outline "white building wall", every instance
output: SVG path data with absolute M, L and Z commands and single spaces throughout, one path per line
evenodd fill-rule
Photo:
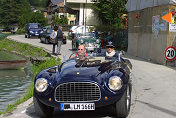
M 80 4 L 80 8 L 79 17 L 79 25 L 83 25 L 84 24 L 83 21 L 83 17 L 84 19 L 83 14 L 83 10 L 84 12 L 83 8 L 83 4 Z
M 86 2 L 87 1 L 87 3 L 94 3 L 91 1 L 93 0 L 66 0 L 67 3 L 86 3 Z
M 92 9 L 90 8 L 85 8 L 87 7 L 83 8 L 83 4 L 80 4 L 79 20 L 79 25 L 84 25 L 85 23 L 85 17 L 86 19 L 86 25 L 97 25 L 99 22 L 97 16 L 94 14 Z
M 97 25 L 99 22 L 98 17 L 94 14 L 92 9 L 90 8 L 88 8 L 87 11 L 87 25 Z

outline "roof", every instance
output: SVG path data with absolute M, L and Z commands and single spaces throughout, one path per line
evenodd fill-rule
M 51 0 L 51 2 L 55 5 L 59 4 L 60 3 L 65 1 L 63 0 Z
M 128 0 L 127 4 L 126 5 L 126 9 L 130 12 L 131 11 L 135 11 L 150 7 L 160 6 L 163 5 L 176 4 L 176 0 Z

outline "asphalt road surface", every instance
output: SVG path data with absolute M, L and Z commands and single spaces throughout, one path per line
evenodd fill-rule
M 132 61 L 133 67 L 132 73 L 133 85 L 132 98 L 131 111 L 128 117 L 129 118 L 175 118 L 176 116 L 176 101 L 175 103 L 176 97 L 176 68 L 172 68 L 161 65 L 155 64 L 135 57 L 129 56 L 124 56 Z M 61 117 L 62 118 L 115 118 L 107 111 L 109 110 L 103 110 L 101 109 L 97 111 L 83 112 L 60 112 L 56 110 L 55 110 L 53 118 Z M 32 98 L 26 102 L 18 106 L 18 108 L 10 114 L 0 117 L 11 118 L 38 118 L 34 110 L 33 101 L 32 103 Z M 16 36 L 10 36 L 11 39 L 19 41 L 25 43 L 29 43 L 36 46 L 40 46 L 45 48 L 49 50 L 51 50 L 52 45 L 41 44 L 38 39 L 25 39 L 24 36 L 18 35 L 14 35 Z M 62 54 L 66 54 L 68 55 L 72 53 L 70 49 L 71 49 L 71 43 L 72 42 L 68 41 L 67 45 L 64 46 L 61 51 Z

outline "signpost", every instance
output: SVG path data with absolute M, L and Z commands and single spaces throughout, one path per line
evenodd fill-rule
M 176 49 L 173 47 L 172 46 L 168 47 L 165 51 L 165 56 L 166 60 L 171 61 L 173 61 L 176 57 Z

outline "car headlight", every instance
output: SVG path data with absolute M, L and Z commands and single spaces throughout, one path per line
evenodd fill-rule
M 100 43 L 99 38 L 98 40 L 97 38 L 96 43 Z
M 30 33 L 33 33 L 33 31 L 30 31 Z
M 83 43 L 84 43 L 83 39 L 81 39 L 80 42 Z
M 46 79 L 44 78 L 39 78 L 38 80 L 37 78 L 35 85 L 35 89 L 39 92 L 43 92 L 48 88 L 48 84 Z
M 43 31 L 39 32 L 42 33 L 43 33 Z
M 116 76 L 113 76 L 109 78 L 109 82 L 108 85 L 111 90 L 116 91 L 121 89 L 122 87 L 122 81 L 120 77 Z

